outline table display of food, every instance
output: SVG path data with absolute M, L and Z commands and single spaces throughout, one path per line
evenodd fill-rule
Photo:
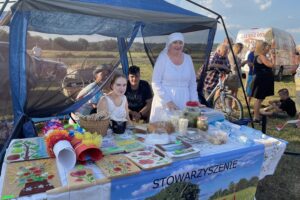
M 128 126 L 123 134 L 116 134 L 110 129 L 102 135 L 83 128 L 78 124 L 73 125 L 65 124 L 58 119 L 54 119 L 40 124 L 39 137 L 13 140 L 7 150 L 2 170 L 0 183 L 2 199 L 12 199 L 16 198 L 25 199 L 81 199 L 89 194 L 89 199 L 146 199 L 157 199 L 173 189 L 180 190 L 184 196 L 186 188 L 189 185 L 189 194 L 193 194 L 195 198 L 212 199 L 222 197 L 216 192 L 221 188 L 225 188 L 231 184 L 238 186 L 243 178 L 247 181 L 248 186 L 240 191 L 234 191 L 234 195 L 239 192 L 252 191 L 248 194 L 254 196 L 258 180 L 273 173 L 286 147 L 286 142 L 264 135 L 259 131 L 246 126 L 235 125 L 224 119 L 223 113 L 201 106 L 196 106 L 191 102 L 188 108 L 182 112 L 169 112 L 166 120 L 147 124 L 139 124 Z M 215 186 L 208 187 L 211 183 Z

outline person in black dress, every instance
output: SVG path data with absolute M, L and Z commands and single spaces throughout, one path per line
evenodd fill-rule
M 256 100 L 254 104 L 254 121 L 259 121 L 260 119 L 260 111 L 261 105 L 264 99 L 268 96 L 273 96 L 274 94 L 274 77 L 272 69 L 274 67 L 275 63 L 275 55 L 274 51 L 272 51 L 269 58 L 266 56 L 270 50 L 268 42 L 258 41 L 257 40 L 256 45 L 254 63 L 254 67 L 256 74 L 256 76 L 253 84 L 252 93 L 252 97 L 256 98 Z
M 127 98 L 128 102 L 129 112 L 130 119 L 134 121 L 144 120 L 144 122 L 148 122 L 150 113 L 153 95 L 151 87 L 147 81 L 141 80 L 140 79 L 140 68 L 136 66 L 133 66 L 129 67 L 129 74 L 128 78 L 127 89 L 125 94 Z

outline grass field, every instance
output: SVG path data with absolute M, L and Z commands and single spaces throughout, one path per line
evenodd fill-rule
M 259 199 L 266 200 L 272 199 L 285 200 L 300 199 L 300 156 L 284 155 L 281 159 L 275 172 L 274 176 L 268 176 L 259 182 L 256 195 L 256 199 L 261 200 Z M 276 130 L 275 125 L 282 124 L 286 121 L 281 119 L 268 118 L 267 123 L 267 134 L 275 137 L 283 139 L 289 142 L 286 150 L 292 152 L 296 152 L 300 153 L 300 130 L 291 125 L 286 126 L 281 132 Z M 293 77 L 284 77 L 283 82 L 275 82 L 275 95 L 266 99 L 263 104 L 267 105 L 268 101 L 275 99 L 279 99 L 277 91 L 282 88 L 289 88 L 291 98 L 295 100 L 295 85 Z M 241 91 L 239 93 L 239 98 L 242 102 L 244 106 L 244 111 L 247 116 L 246 104 Z M 261 126 L 256 126 L 255 129 L 261 129 Z M 251 108 L 253 108 L 254 100 L 251 104 Z
M 234 199 L 239 200 L 253 200 L 253 199 L 255 192 L 256 188 L 254 187 L 250 187 L 248 188 L 247 188 L 243 190 L 239 191 L 234 194 L 230 194 L 226 196 L 224 196 L 220 198 L 214 199 L 217 200 L 236 200 Z M 234 197 L 235 195 L 235 199 Z

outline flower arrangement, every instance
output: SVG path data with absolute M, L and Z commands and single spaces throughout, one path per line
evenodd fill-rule
M 51 119 L 51 120 L 45 123 L 43 129 L 42 127 L 42 132 L 44 135 L 47 134 L 48 131 L 51 130 L 62 130 L 64 129 L 63 126 L 62 122 L 58 119 Z
M 81 140 L 81 143 L 85 145 L 89 146 L 93 145 L 97 147 L 101 147 L 100 146 L 102 142 L 102 136 L 97 134 L 98 133 L 94 133 L 86 132 L 83 134 L 76 132 L 74 136 L 76 139 Z
M 67 141 L 71 142 L 72 138 L 69 134 L 69 132 L 65 130 L 52 130 L 52 131 L 47 133 L 45 137 L 45 141 L 47 146 L 47 150 L 49 154 L 51 157 L 55 157 L 53 150 L 54 145 L 59 141 L 63 140 L 67 140 Z

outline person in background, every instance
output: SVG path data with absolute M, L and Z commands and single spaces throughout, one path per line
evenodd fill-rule
M 229 49 L 229 42 L 232 46 L 234 44 L 233 40 L 230 36 L 229 39 L 230 40 L 228 40 L 227 36 L 225 39 L 224 37 L 223 44 L 228 46 Z
M 290 98 L 288 89 L 284 88 L 278 91 L 279 97 L 280 95 L 280 100 L 271 101 L 269 102 L 270 106 L 267 107 L 260 110 L 260 113 L 265 115 L 277 117 L 282 118 L 291 117 L 295 117 L 297 112 L 296 109 L 295 102 Z
M 198 101 L 196 78 L 195 71 L 192 60 L 191 56 L 187 54 L 183 53 L 184 41 L 184 36 L 180 33 L 173 33 L 168 36 L 168 40 L 164 49 L 159 55 L 156 61 L 154 68 L 152 79 L 152 86 L 154 94 L 151 110 L 150 118 L 150 122 L 154 122 L 163 120 L 162 116 L 165 110 L 175 110 L 179 109 L 181 110 L 185 108 L 186 102 L 191 101 Z
M 40 58 L 42 53 L 42 49 L 36 44 L 33 48 L 32 50 L 32 54 L 36 57 Z
M 243 44 L 241 43 L 237 43 L 233 45 L 233 54 L 231 51 L 228 55 L 228 59 L 230 64 L 230 69 L 231 71 L 227 78 L 225 82 L 225 86 L 228 86 L 228 89 L 231 90 L 233 96 L 236 97 L 237 97 L 238 90 L 241 86 L 241 82 L 238 73 L 241 74 L 241 67 L 247 63 L 247 61 L 243 61 L 243 63 L 239 57 L 239 53 L 240 54 L 243 48 Z M 235 55 L 235 59 L 237 63 L 235 63 L 234 58 Z M 237 105 L 231 105 L 234 107 Z
M 207 69 L 208 71 L 204 81 L 204 88 L 203 86 L 204 94 L 205 98 L 207 98 L 216 86 L 218 84 L 219 78 L 219 72 L 214 69 L 216 68 L 227 71 L 230 69 L 230 66 L 228 58 L 228 45 L 222 44 L 220 44 L 217 48 L 217 49 L 214 55 L 210 60 Z M 212 98 L 209 103 L 210 107 L 211 105 L 212 107 L 214 98 Z M 215 96 L 218 96 L 219 92 L 216 92 Z
M 109 72 L 110 65 L 103 64 L 99 66 L 95 68 L 95 69 L 93 72 L 94 82 L 91 83 L 82 89 L 78 94 L 76 98 L 76 100 L 79 100 L 84 97 L 88 95 L 96 90 L 98 90 L 94 97 L 93 97 L 86 103 L 81 107 L 79 108 L 77 112 L 81 113 L 83 115 L 88 115 L 94 113 L 96 113 L 97 104 L 103 94 L 103 93 L 100 89 L 99 91 L 99 86 L 106 80 L 108 76 L 110 71 Z
M 125 122 L 127 121 L 131 125 L 131 121 L 129 117 L 128 103 L 125 94 L 127 85 L 127 81 L 126 77 L 122 74 L 115 74 L 113 78 L 112 77 L 110 85 L 111 91 L 107 94 L 103 95 L 97 105 L 97 112 L 107 112 L 110 118 L 110 120 L 117 122 Z
M 204 85 L 204 84 L 200 82 L 200 77 L 203 75 L 201 74 L 206 73 L 205 77 L 207 76 L 207 72 L 204 72 L 203 72 L 204 66 L 203 64 L 198 70 L 196 74 L 197 80 L 197 90 L 199 97 L 200 102 L 201 102 L 211 107 L 213 103 L 213 99 L 208 102 L 205 102 L 205 97 L 206 99 L 207 95 L 203 89 L 202 85 Z M 234 44 L 233 41 L 234 40 L 230 37 L 229 36 L 229 41 L 227 37 L 225 39 L 224 37 L 223 43 L 222 43 L 217 47 L 216 51 L 211 51 L 209 57 L 209 61 L 210 63 L 213 59 L 215 55 L 218 50 L 218 49 L 221 45 L 225 45 L 227 49 L 227 54 L 229 51 L 229 43 Z M 211 70 L 207 68 L 207 71 Z M 219 94 L 219 91 L 216 92 Z M 216 94 L 215 96 L 217 96 Z
M 256 73 L 256 77 L 253 84 L 252 92 L 251 96 L 255 98 L 256 98 L 256 100 L 254 104 L 254 119 L 253 117 L 254 122 L 259 122 L 260 120 L 260 111 L 261 105 L 264 99 L 268 96 L 273 96 L 274 94 L 274 77 L 272 69 L 275 65 L 275 55 L 274 51 L 271 52 L 270 59 L 268 59 L 266 55 L 268 54 L 269 50 L 269 44 L 266 42 L 261 41 L 257 41 L 256 43 L 254 63 L 254 69 Z
M 130 66 L 129 69 L 129 73 L 128 77 L 127 88 L 125 94 L 127 98 L 129 110 L 129 115 L 131 120 L 135 121 L 144 120 L 144 122 L 148 122 L 149 120 L 151 106 L 153 95 L 151 87 L 147 81 L 141 80 L 140 79 L 140 68 L 136 66 Z
M 254 76 L 255 78 L 254 61 L 254 56 L 255 44 L 253 43 L 251 43 L 249 48 L 249 52 L 247 52 L 246 56 L 247 64 L 249 68 L 248 75 L 247 73 L 246 90 L 247 100 L 250 106 L 251 100 L 252 91 Z
M 79 117 L 74 113 L 79 113 L 82 115 L 89 115 L 93 113 L 96 113 L 97 104 L 103 94 L 99 87 L 107 78 L 109 74 L 110 70 L 109 70 L 110 65 L 107 65 L 103 64 L 97 67 L 96 67 L 94 71 L 93 72 L 94 82 L 91 83 L 82 89 L 78 94 L 75 100 L 79 100 L 92 93 L 97 90 L 96 94 L 89 100 L 73 113 L 70 114 L 71 117 L 69 121 L 70 124 L 76 123 L 79 119 Z

